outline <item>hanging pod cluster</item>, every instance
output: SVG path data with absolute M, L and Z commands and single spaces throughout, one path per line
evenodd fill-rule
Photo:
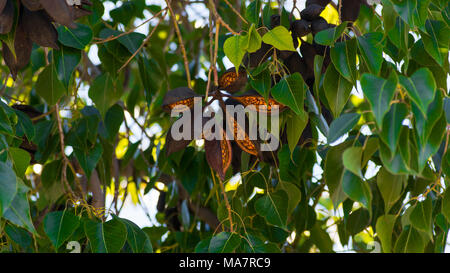
M 93 5 L 87 0 L 78 0 L 74 1 L 58 0 L 22 0 L 18 1 L 10 0 L 0 0 L 0 35 L 2 38 L 2 51 L 3 57 L 14 79 L 16 79 L 18 71 L 26 66 L 29 62 L 31 54 L 33 42 L 40 46 L 58 49 L 58 34 L 54 24 L 59 24 L 71 28 L 76 28 L 75 20 L 91 13 L 91 12 L 84 7 Z

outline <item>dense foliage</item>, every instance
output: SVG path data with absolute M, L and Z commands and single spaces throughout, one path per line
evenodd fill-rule
M 445 0 L 348 0 L 266 1 L 210 0 L 200 1 L 0 0 L 0 38 L 2 42 L 0 72 L 0 251 L 5 252 L 285 252 L 329 252 L 348 250 L 369 253 L 373 248 L 385 252 L 445 252 L 450 224 L 450 153 L 448 149 L 450 131 L 449 64 L 450 3 Z M 176 118 L 167 113 L 176 105 L 192 106 L 194 97 L 201 97 L 205 106 L 217 101 L 220 108 L 228 104 L 268 106 L 263 113 L 270 114 L 270 107 L 280 106 L 279 148 L 271 153 L 258 150 L 262 140 L 174 140 L 168 133 Z M 143 206 L 143 197 L 157 191 L 156 225 L 141 228 L 120 213 L 127 197 L 138 206 Z

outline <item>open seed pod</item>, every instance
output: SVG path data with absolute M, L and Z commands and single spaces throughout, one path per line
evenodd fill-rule
M 301 18 L 310 21 L 312 21 L 318 18 L 321 13 L 324 9 L 324 6 L 323 6 L 316 4 L 310 4 L 312 5 L 308 5 L 304 10 L 302 10 L 300 14 Z
M 241 104 L 245 106 L 250 106 L 248 105 L 254 106 L 256 111 L 263 113 L 271 113 L 272 109 L 274 106 L 278 106 L 280 112 L 284 110 L 285 110 L 286 106 L 276 101 L 272 98 L 268 98 L 267 103 L 264 98 L 265 97 L 260 96 L 256 91 L 251 90 L 240 96 L 232 97 L 237 101 L 241 103 Z
M 232 150 L 230 141 L 227 139 L 225 130 L 222 128 L 218 128 L 214 125 L 214 130 L 219 130 L 222 135 L 222 139 L 214 139 L 208 140 L 209 137 L 205 135 L 205 151 L 206 159 L 211 168 L 218 174 L 221 180 L 225 180 L 225 175 L 231 163 L 232 155 Z M 205 118 L 204 123 L 208 122 L 211 119 Z
M 187 108 L 192 108 L 194 105 L 194 97 L 200 97 L 200 95 L 196 94 L 193 90 L 187 87 L 178 87 L 167 92 L 163 100 L 162 106 L 164 111 L 169 112 L 177 106 L 179 105 L 183 105 L 189 107 Z
M 233 67 L 227 70 L 226 70 L 224 74 L 219 78 L 219 89 L 224 90 L 230 93 L 235 93 L 239 91 L 243 88 L 244 88 L 247 82 L 247 75 L 246 71 L 244 67 L 239 67 L 238 74 L 236 73 L 236 69 Z

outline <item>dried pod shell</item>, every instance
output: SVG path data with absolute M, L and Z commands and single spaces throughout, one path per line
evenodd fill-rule
M 14 6 L 12 0 L 7 0 L 4 4 L 3 10 L 0 14 L 0 34 L 5 34 L 10 32 L 12 28 L 14 20 Z
M 67 4 L 65 0 L 40 0 L 40 2 L 43 7 L 46 11 L 56 22 L 71 28 L 76 28 L 76 24 L 74 22 L 73 11 L 72 13 L 71 7 Z
M 352 21 L 350 22 L 356 21 L 359 15 L 361 3 L 361 0 L 340 0 L 342 1 L 341 14 L 341 20 L 344 21 Z
M 312 5 L 308 5 L 305 9 L 301 11 L 300 15 L 302 19 L 306 19 L 306 20 L 310 21 L 314 20 L 319 17 L 319 16 L 324 9 L 324 6 L 323 6 L 316 4 L 310 4 Z
M 0 14 L 1 14 L 5 6 L 6 6 L 7 0 L 0 0 Z
M 52 23 L 51 24 L 50 19 L 46 13 L 42 10 L 38 11 L 29 11 L 26 7 L 23 10 L 23 15 L 22 19 L 24 28 L 28 34 L 30 39 L 37 44 L 44 47 L 50 47 L 55 49 L 59 48 L 57 44 L 58 38 L 58 34 Z
M 229 69 L 219 78 L 219 89 L 224 90 L 225 90 L 230 93 L 234 93 L 240 91 L 246 85 L 247 81 L 247 75 L 246 70 L 242 67 L 239 68 L 238 73 L 237 75 L 236 70 L 234 67 Z
M 312 21 L 311 24 L 311 30 L 313 35 L 314 35 L 319 32 L 326 29 L 330 28 L 329 24 L 328 23 L 324 18 L 320 17 L 319 18 Z
M 256 111 L 263 113 L 271 113 L 272 109 L 274 106 L 278 106 L 280 112 L 284 110 L 286 106 L 276 101 L 272 98 L 268 98 L 267 102 L 267 104 L 263 96 L 258 95 L 250 94 L 245 94 L 241 96 L 233 97 L 233 98 L 245 106 L 250 106 L 250 105 L 255 107 Z
M 9 68 L 13 78 L 15 81 L 17 74 L 17 72 L 28 64 L 31 55 L 32 47 L 32 43 L 24 29 L 20 21 L 16 28 L 15 34 L 14 45 L 14 49 L 16 56 L 15 58 L 14 55 L 6 44 L 2 42 L 2 47 L 3 57 L 6 63 Z
M 162 106 L 165 111 L 169 112 L 178 105 L 184 105 L 188 107 L 188 108 L 192 108 L 194 104 L 194 97 L 199 96 L 192 89 L 185 87 L 178 87 L 167 92 L 163 100 Z
M 211 168 L 218 174 L 222 181 L 225 179 L 225 174 L 231 163 L 232 155 L 232 151 L 230 141 L 226 139 L 226 134 L 222 129 L 223 136 L 223 140 L 215 140 L 217 139 L 209 140 L 205 140 L 205 151 L 206 159 Z
M 263 42 L 261 44 L 261 48 L 259 49 L 255 52 L 248 54 L 244 57 L 244 63 L 246 67 L 253 68 L 258 66 L 262 63 L 268 58 L 270 57 L 273 52 L 273 46 L 270 45 Z
M 35 11 L 43 9 L 43 8 L 39 0 L 21 0 L 21 2 L 27 9 L 31 11 Z
M 311 23 L 310 22 L 303 19 L 301 20 L 295 20 L 291 25 L 291 29 L 293 33 L 294 33 L 296 37 L 301 37 L 305 36 L 311 32 L 311 28 L 310 27 Z
M 315 4 L 319 5 L 323 7 L 327 6 L 331 0 L 307 0 L 305 6 L 307 7 L 311 5 Z

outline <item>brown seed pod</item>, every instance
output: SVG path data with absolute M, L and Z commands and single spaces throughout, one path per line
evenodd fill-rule
M 1 14 L 3 10 L 6 5 L 7 0 L 0 0 L 0 14 Z
M 6 0 L 6 1 L 3 8 L 1 13 L 0 14 L 0 34 L 5 34 L 10 32 L 11 31 L 14 20 L 14 6 L 12 0 Z
M 250 68 L 254 68 L 258 66 L 270 57 L 273 52 L 273 46 L 270 45 L 263 42 L 261 44 L 261 48 L 259 49 L 255 52 L 249 54 L 245 54 L 243 62 L 245 66 Z
M 43 8 L 39 0 L 21 0 L 21 2 L 27 9 L 31 11 L 35 11 L 43 9 Z
M 245 94 L 241 96 L 233 97 L 233 98 L 245 106 L 247 106 L 251 105 L 255 107 L 257 112 L 266 113 L 271 113 L 271 111 L 274 106 L 278 106 L 280 112 L 284 110 L 287 107 L 271 98 L 268 98 L 268 103 L 266 103 L 265 98 L 259 95 L 249 94 Z
M 291 55 L 284 63 L 287 68 L 288 69 L 290 74 L 297 72 L 302 76 L 305 82 L 309 79 L 313 78 L 315 76 L 314 75 L 313 71 L 309 69 L 306 64 L 304 58 L 302 57 L 297 53 L 292 55 Z
M 300 51 L 307 66 L 309 70 L 314 71 L 314 58 L 317 54 L 315 50 L 313 45 L 303 41 L 300 47 Z
M 332 0 L 307 0 L 305 6 L 307 7 L 311 5 L 316 4 L 321 6 L 324 7 L 329 4 L 329 2 Z
M 55 49 L 59 49 L 57 44 L 58 38 L 58 34 L 56 30 L 51 22 L 49 17 L 43 10 L 35 11 L 33 12 L 24 7 L 23 9 L 22 22 L 25 30 L 28 34 L 31 40 L 37 44 L 44 47 L 50 47 Z
M 222 181 L 225 179 L 225 174 L 231 163 L 232 155 L 232 151 L 230 141 L 226 139 L 226 134 L 222 129 L 223 136 L 223 140 L 218 140 L 214 139 L 212 140 L 205 140 L 205 151 L 206 159 L 211 168 L 218 174 Z
M 305 9 L 301 11 L 300 15 L 302 19 L 307 19 L 305 20 L 311 21 L 317 19 L 321 13 L 324 9 L 324 6 L 323 6 L 316 4 L 310 4 L 312 5 L 308 5 Z
M 14 45 L 14 49 L 16 54 L 16 58 L 6 44 L 2 42 L 3 53 L 3 57 L 6 63 L 9 68 L 13 78 L 15 81 L 17 74 L 17 72 L 28 64 L 31 55 L 32 47 L 32 43 L 24 29 L 23 25 L 20 20 L 16 28 L 15 34 Z
M 327 22 L 324 18 L 320 17 L 319 18 L 312 21 L 311 24 L 311 30 L 313 35 L 314 35 L 323 30 L 330 28 L 329 24 Z
M 185 139 L 175 140 L 172 135 L 171 131 L 173 125 L 170 127 L 167 133 L 165 147 L 167 157 L 171 154 L 181 150 L 185 148 L 191 143 L 195 136 L 194 133 L 194 123 L 195 117 L 193 112 L 191 109 L 191 119 L 190 130 L 191 138 L 189 139 Z M 180 130 L 184 130 L 183 125 L 182 127 L 181 125 Z
M 164 111 L 169 112 L 178 105 L 184 105 L 188 107 L 188 108 L 192 108 L 194 105 L 194 97 L 195 97 L 199 96 L 192 89 L 185 87 L 178 87 L 167 92 L 163 100 L 162 106 Z
M 236 119 L 232 119 L 233 125 L 234 140 L 242 150 L 250 154 L 257 156 L 258 154 L 258 150 L 256 146 L 245 131 L 238 123 Z
M 311 27 L 310 29 L 311 22 L 303 19 L 301 20 L 295 20 L 291 25 L 291 29 L 292 31 L 298 39 L 299 38 L 305 36 L 311 32 Z
M 86 0 L 82 0 L 81 3 L 81 5 L 76 5 L 72 6 L 73 17 L 74 19 L 75 20 L 81 17 L 89 15 L 92 13 L 91 11 L 84 8 L 83 5 L 93 6 L 92 5 L 92 3 L 90 1 Z
M 43 7 L 46 11 L 56 22 L 71 28 L 76 28 L 76 23 L 75 25 L 74 20 L 73 13 L 71 7 L 67 4 L 65 0 L 40 0 L 40 2 Z
M 349 21 L 353 22 L 354 21 L 358 18 L 360 10 L 361 0 L 340 0 L 342 1 L 341 14 L 341 20 L 344 21 Z
M 236 73 L 236 69 L 233 67 L 227 70 L 226 70 L 224 74 L 220 77 L 218 82 L 219 84 L 219 89 L 224 90 L 230 93 L 235 93 L 241 90 L 246 85 L 247 81 L 247 75 L 246 71 L 243 67 L 239 67 L 238 74 Z

